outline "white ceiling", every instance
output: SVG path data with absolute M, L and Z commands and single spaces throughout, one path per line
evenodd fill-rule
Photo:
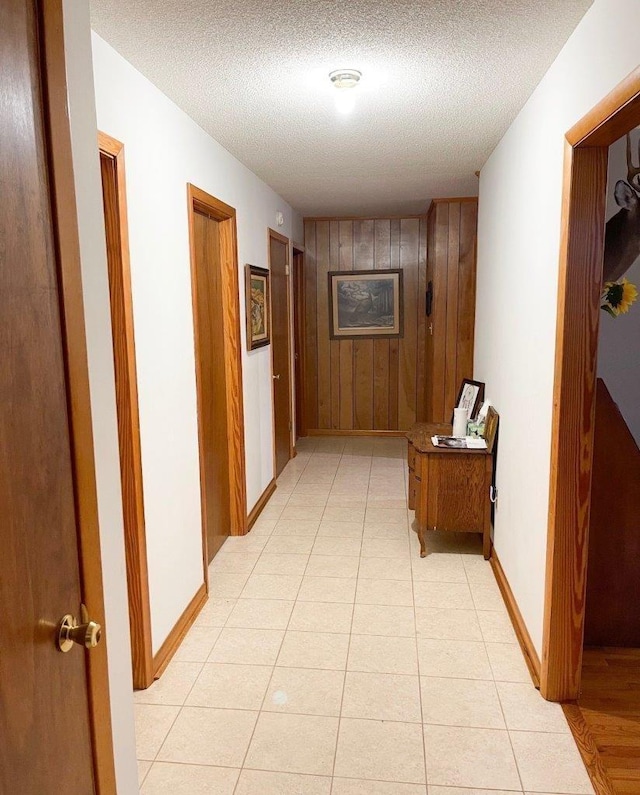
M 334 0 L 91 0 L 93 28 L 218 141 L 304 215 L 397 214 L 424 211 L 430 198 L 476 194 L 478 171 L 593 1 L 579 0 Z M 356 109 L 347 116 L 338 114 L 334 102 L 337 91 L 328 80 L 329 71 L 342 67 L 360 68 L 364 77 L 355 92 Z

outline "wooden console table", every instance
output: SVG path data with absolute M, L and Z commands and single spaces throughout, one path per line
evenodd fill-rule
M 451 435 L 452 425 L 418 423 L 407 432 L 408 447 L 409 487 L 408 502 L 410 510 L 415 510 L 421 557 L 426 557 L 425 534 L 426 530 L 438 530 L 481 533 L 483 537 L 483 553 L 486 560 L 490 555 L 491 501 L 490 496 L 493 468 L 493 451 L 486 449 L 461 449 L 437 447 L 432 444 L 431 437 L 435 435 Z

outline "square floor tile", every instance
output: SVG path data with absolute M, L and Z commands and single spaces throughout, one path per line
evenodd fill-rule
M 425 608 L 445 608 L 469 610 L 475 610 L 474 605 L 468 583 L 433 582 L 427 581 L 418 581 L 413 584 L 415 603 L 416 607 Z
M 260 554 L 259 552 L 242 554 L 230 553 L 224 553 L 220 550 L 209 566 L 209 575 L 211 579 L 221 573 L 227 573 L 250 574 L 253 569 Z
M 508 730 L 541 732 L 568 733 L 570 730 L 560 704 L 546 701 L 532 683 L 520 683 L 498 682 L 497 687 Z
M 332 716 L 339 717 L 344 681 L 344 672 L 335 670 L 321 670 L 305 668 L 276 667 L 273 672 L 264 701 L 263 710 L 270 712 L 280 712 Z
M 363 538 L 361 553 L 363 557 L 394 558 L 408 559 L 410 550 L 408 540 L 404 539 L 395 539 Z
M 408 537 L 407 525 L 390 524 L 375 522 L 368 522 L 364 527 L 364 538 L 369 539 L 406 540 Z
M 505 723 L 496 687 L 494 682 L 477 680 L 430 677 L 421 677 L 421 683 L 423 722 L 428 723 L 455 726 L 482 728 L 505 729 Z
M 429 554 L 424 558 L 412 559 L 414 581 L 449 582 L 462 583 L 466 583 L 467 579 L 461 555 L 457 554 L 443 553 L 434 553 Z
M 426 795 L 426 788 L 422 785 L 370 781 L 359 779 L 346 779 L 334 778 L 333 783 L 332 795 Z
M 358 556 L 360 553 L 361 542 L 360 538 L 328 537 L 320 536 L 316 538 L 312 552 L 316 555 L 325 555 Z
M 250 711 L 191 707 L 184 707 L 175 721 L 157 757 L 159 761 L 167 761 L 192 764 L 241 767 L 259 713 Z
M 425 772 L 422 727 L 417 724 L 341 718 L 335 766 L 335 775 L 339 777 L 380 780 L 390 782 L 425 783 Z
M 508 732 L 489 729 L 424 725 L 425 738 L 426 760 L 430 785 L 452 786 L 473 788 L 519 790 L 521 786 Z
M 315 534 L 307 535 L 282 535 L 276 534 L 277 526 L 274 530 L 274 534 L 270 536 L 265 547 L 264 551 L 268 553 L 283 554 L 293 553 L 294 554 L 309 554 L 313 546 Z
M 324 517 L 320 524 L 318 532 L 317 540 L 324 537 L 354 539 L 361 540 L 363 533 L 363 527 L 362 523 L 351 521 L 345 521 L 325 520 Z
M 184 704 L 187 696 L 194 684 L 202 668 L 202 662 L 188 662 L 172 661 L 159 679 L 153 682 L 148 689 L 134 691 L 134 699 L 136 703 L 180 705 Z
M 531 676 L 526 665 L 523 654 L 519 645 L 515 643 L 486 643 L 486 649 L 494 676 L 496 681 L 531 683 Z
M 352 633 L 362 635 L 376 635 L 406 637 L 415 637 L 415 621 L 413 608 L 404 606 L 388 606 L 356 604 L 354 609 Z
M 302 579 L 301 575 L 263 574 L 252 574 L 249 578 L 241 594 L 241 598 L 254 599 L 278 599 L 293 600 L 296 598 L 300 585 Z
M 303 715 L 281 714 L 262 712 L 257 723 L 245 762 L 245 767 L 255 769 L 323 775 L 332 775 L 336 739 L 338 728 L 338 718 Z
M 319 525 L 319 519 L 315 520 L 303 520 L 285 519 L 281 518 L 276 525 L 273 531 L 272 538 L 284 536 L 289 537 L 315 537 L 317 533 Z
M 204 627 L 192 625 L 185 637 L 182 641 L 173 658 L 173 662 L 205 662 L 207 659 L 221 631 L 220 627 Z
M 304 602 L 300 601 L 295 604 L 289 624 L 289 630 L 317 632 L 349 633 L 351 628 L 352 613 L 353 609 L 352 604 Z
M 287 504 L 289 507 L 298 506 L 303 506 L 324 507 L 327 502 L 327 496 L 324 494 L 303 494 L 297 493 L 288 495 L 288 500 Z
M 305 554 L 283 554 L 263 553 L 257 562 L 253 571 L 254 574 L 295 575 L 302 575 L 305 571 L 309 556 Z
M 329 795 L 331 788 L 331 778 L 307 775 L 251 770 L 244 769 L 241 773 L 235 795 Z
M 245 665 L 234 663 L 206 663 L 187 699 L 187 706 L 256 710 L 260 709 L 272 671 L 271 666 Z
M 355 599 L 356 584 L 357 580 L 353 578 L 320 577 L 304 576 L 296 601 L 323 602 L 353 603 Z
M 230 598 L 239 598 L 249 576 L 249 572 L 240 574 L 234 573 L 229 573 L 213 572 L 209 579 L 209 593 L 212 597 L 217 598 L 223 597 Z
M 225 624 L 238 599 L 224 598 L 217 599 L 210 597 L 201 610 L 196 619 L 193 626 L 200 627 L 223 627 Z
M 480 611 L 499 611 L 503 612 L 506 608 L 502 595 L 496 582 L 471 582 L 470 586 L 474 604 L 476 609 Z
M 593 795 L 594 791 L 573 738 L 569 733 L 565 735 L 514 731 L 510 734 L 519 771 L 525 791 L 552 793 L 566 793 L 570 795 Z
M 478 611 L 477 614 L 483 638 L 486 642 L 509 643 L 517 643 L 517 638 L 510 619 L 505 609 L 504 611 Z
M 407 581 L 377 580 L 359 578 L 356 595 L 356 603 L 385 605 L 390 606 L 398 605 L 401 606 L 413 606 L 413 595 L 411 583 Z
M 361 558 L 359 572 L 359 576 L 363 578 L 380 580 L 382 579 L 411 581 L 412 577 L 410 559 L 394 558 Z
M 164 762 L 155 762 L 152 767 L 141 790 L 141 795 L 209 795 L 214 792 L 218 795 L 233 795 L 235 786 L 240 772 L 238 769 L 217 767 L 176 764 Z
M 350 643 L 347 669 L 351 671 L 358 671 L 378 673 L 388 673 L 416 675 L 418 671 L 416 643 L 414 638 L 391 637 L 360 635 L 352 635 Z
M 277 662 L 278 666 L 314 668 L 342 670 L 346 668 L 346 664 L 349 642 L 349 634 L 336 634 L 288 631 L 285 635 Z
M 417 643 L 420 674 L 426 676 L 434 676 L 448 678 L 458 678 L 492 680 L 493 675 L 483 642 L 456 640 L 444 640 L 419 638 Z
M 347 505 L 336 504 L 340 498 L 334 497 L 330 497 L 323 514 L 323 521 L 331 521 L 343 523 L 357 523 L 362 526 L 365 516 L 365 508 L 362 501 L 354 501 Z
M 357 577 L 360 560 L 359 557 L 353 556 L 323 555 L 311 554 L 305 574 L 309 576 L 343 577 L 352 578 Z
M 320 520 L 324 511 L 324 505 L 312 505 L 308 503 L 304 505 L 297 505 L 289 503 L 280 516 L 280 523 L 284 520 L 305 521 L 315 522 Z
M 260 553 L 263 549 L 266 543 L 266 539 L 251 532 L 243 536 L 231 536 L 226 539 L 220 551 L 224 554 L 239 552 L 245 554 Z M 278 517 L 269 517 L 265 515 L 267 509 L 266 508 L 260 519 L 276 518 Z M 281 509 L 278 509 L 278 515 L 279 513 Z
M 134 709 L 137 758 L 141 760 L 153 760 L 157 754 L 180 710 L 178 706 L 135 704 Z
M 365 524 L 373 523 L 382 524 L 393 524 L 400 525 L 407 528 L 407 515 L 406 506 L 399 508 L 390 508 L 368 505 L 365 517 Z
M 416 608 L 416 628 L 419 637 L 437 639 L 483 640 L 475 610 L 461 610 L 438 608 Z
M 421 722 L 420 692 L 418 676 L 381 673 L 371 673 L 348 671 L 346 676 L 342 709 L 342 716 L 353 718 L 366 718 L 374 720 L 412 722 Z
M 429 786 L 429 795 L 514 795 L 513 791 L 489 789 L 463 788 L 452 787 Z
M 222 630 L 208 659 L 209 662 L 231 663 L 261 665 L 274 665 L 277 658 L 284 635 L 284 630 L 256 629 L 228 627 Z
M 287 625 L 295 602 L 288 600 L 244 599 L 240 599 L 232 611 L 227 621 L 227 626 L 260 629 L 285 629 Z

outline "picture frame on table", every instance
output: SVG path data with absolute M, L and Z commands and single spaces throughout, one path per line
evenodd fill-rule
M 463 378 L 455 405 L 456 408 L 466 408 L 469 413 L 468 415 L 469 419 L 475 419 L 484 400 L 485 387 L 485 383 Z
M 247 347 L 249 351 L 269 345 L 271 341 L 270 290 L 270 275 L 268 270 L 249 264 L 245 264 L 245 287 Z

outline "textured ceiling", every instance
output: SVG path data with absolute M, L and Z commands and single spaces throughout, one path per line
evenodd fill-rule
M 234 155 L 305 215 L 373 214 L 423 212 L 430 198 L 476 194 L 476 175 L 593 0 L 345 0 L 91 0 L 92 25 L 98 33 Z M 334 106 L 337 92 L 326 75 L 340 66 L 360 69 L 364 75 L 354 94 L 356 107 L 350 115 L 340 115 Z

